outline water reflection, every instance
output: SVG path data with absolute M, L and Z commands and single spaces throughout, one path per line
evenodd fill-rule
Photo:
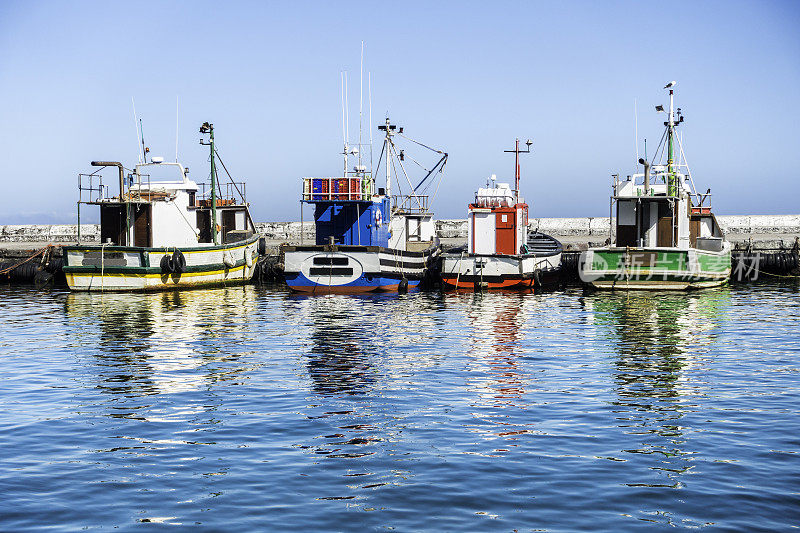
M 255 307 L 253 290 L 238 288 L 215 290 L 134 294 L 112 293 L 68 293 L 65 302 L 65 314 L 70 333 L 69 347 L 94 373 L 97 388 L 105 392 L 126 397 L 179 393 L 211 388 L 218 382 L 235 379 L 237 375 L 252 369 L 252 364 L 239 365 L 236 360 L 249 351 L 240 349 L 253 340 L 254 335 L 246 325 L 248 313 Z
M 326 296 L 319 298 L 307 298 L 307 314 L 311 327 L 310 339 L 311 344 L 306 363 L 313 390 L 320 394 L 362 394 L 368 390 L 375 381 L 372 361 L 376 351 L 375 342 L 375 333 L 365 323 L 364 317 L 359 309 L 365 302 L 357 298 L 343 296 Z
M 585 300 L 598 325 L 604 325 L 615 351 L 613 381 L 617 399 L 612 402 L 618 427 L 633 438 L 636 445 L 620 451 L 630 454 L 652 455 L 649 469 L 662 475 L 642 475 L 642 479 L 630 481 L 627 485 L 676 488 L 681 486 L 680 475 L 692 469 L 692 456 L 695 452 L 691 442 L 692 428 L 684 421 L 687 414 L 698 410 L 697 399 L 704 394 L 704 384 L 699 376 L 704 356 L 715 341 L 715 329 L 719 326 L 728 295 L 727 288 L 688 294 L 600 294 Z
M 470 392 L 477 395 L 471 404 L 473 420 L 466 429 L 479 435 L 484 442 L 502 438 L 500 447 L 488 450 L 476 443 L 475 454 L 493 456 L 507 452 L 510 448 L 517 447 L 520 436 L 533 432 L 534 428 L 530 418 L 519 414 L 529 407 L 526 395 L 534 380 L 524 366 L 524 356 L 527 347 L 523 330 L 526 325 L 526 318 L 537 312 L 533 309 L 538 305 L 538 298 L 529 294 L 500 292 L 463 295 L 455 293 L 447 296 L 453 305 L 466 305 L 467 315 L 467 353 L 469 369 L 468 384 Z

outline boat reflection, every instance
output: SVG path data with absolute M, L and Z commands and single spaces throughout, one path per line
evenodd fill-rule
M 346 500 L 348 507 L 367 507 L 373 491 L 388 486 L 403 484 L 412 474 L 399 462 L 395 464 L 382 462 L 380 458 L 394 455 L 408 443 L 404 443 L 403 418 L 417 415 L 415 408 L 407 408 L 409 401 L 403 388 L 393 389 L 389 384 L 407 383 L 407 375 L 436 364 L 437 358 L 430 336 L 442 318 L 434 310 L 440 303 L 438 296 L 417 294 L 403 296 L 384 294 L 306 296 L 297 294 L 286 295 L 285 312 L 294 315 L 302 326 L 297 332 L 297 342 L 305 348 L 305 365 L 312 394 L 308 399 L 306 416 L 309 428 L 315 428 L 313 436 L 299 440 L 293 445 L 313 458 L 327 459 L 321 463 L 315 460 L 304 475 L 315 476 L 334 476 L 337 480 L 334 490 L 316 495 L 316 500 Z
M 320 394 L 361 394 L 369 390 L 375 381 L 373 363 L 377 350 L 374 341 L 374 333 L 360 314 L 353 307 L 359 300 L 346 297 L 309 298 L 312 329 L 310 336 L 311 344 L 306 363 L 313 390 Z
M 706 360 L 704 356 L 715 341 L 715 332 L 722 322 L 722 314 L 729 297 L 728 289 L 722 288 L 694 293 L 613 294 L 598 294 L 584 300 L 593 312 L 596 325 L 605 327 L 604 331 L 617 351 L 613 361 L 613 387 L 617 398 L 612 402 L 616 423 L 630 438 L 624 439 L 629 447 L 619 451 L 623 454 L 639 454 L 650 457 L 648 470 L 641 474 L 642 479 L 631 481 L 628 485 L 677 488 L 681 485 L 680 476 L 692 468 L 692 434 L 694 430 L 686 421 L 687 415 L 698 410 L 697 400 L 705 395 L 705 384 L 701 377 Z
M 236 379 L 237 375 L 251 370 L 255 363 L 240 364 L 237 360 L 248 351 L 246 347 L 256 336 L 247 326 L 247 314 L 254 305 L 255 292 L 249 286 L 197 291 L 175 291 L 137 294 L 72 292 L 65 296 L 65 316 L 70 332 L 71 346 L 77 357 L 84 358 L 99 390 L 127 398 L 159 394 L 171 394 L 206 389 L 221 381 Z
M 503 439 L 504 443 L 500 447 L 488 452 L 483 451 L 475 452 L 492 456 L 509 451 L 507 447 L 515 447 L 520 436 L 534 432 L 533 424 L 526 418 L 508 410 L 524 411 L 529 407 L 526 395 L 535 381 L 525 367 L 523 359 L 526 349 L 525 335 L 526 317 L 537 312 L 535 308 L 541 304 L 541 298 L 518 292 L 492 292 L 466 295 L 450 293 L 447 297 L 456 305 L 463 305 L 469 300 L 467 308 L 468 336 L 467 353 L 470 359 L 468 381 L 470 390 L 478 395 L 470 405 L 476 410 L 472 413 L 473 421 L 466 430 L 478 433 L 483 440 Z

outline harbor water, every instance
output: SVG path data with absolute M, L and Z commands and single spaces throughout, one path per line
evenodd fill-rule
M 577 289 L 541 294 L 489 293 L 302 297 L 273 285 L 145 294 L 86 294 L 19 286 L 0 286 L 0 466 L 0 530 L 157 529 L 316 531 L 661 531 L 670 526 L 726 531 L 783 531 L 800 526 L 800 285 L 778 281 L 684 293 L 590 293 Z

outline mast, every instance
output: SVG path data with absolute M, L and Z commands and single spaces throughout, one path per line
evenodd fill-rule
M 387 147 L 386 154 L 387 154 L 386 161 L 386 193 L 389 198 L 391 198 L 391 163 L 390 159 L 391 143 L 391 138 L 392 132 L 389 123 L 389 119 L 387 116 L 386 121 L 386 143 Z
M 515 203 L 519 203 L 519 199 L 520 179 L 521 175 L 519 159 L 519 154 L 524 153 L 530 153 L 530 149 L 532 142 L 529 138 L 526 142 L 527 149 L 523 151 L 519 149 L 519 139 L 517 138 L 515 142 L 515 150 L 505 150 L 504 153 L 515 153 Z
M 386 195 L 391 199 L 391 152 L 392 144 L 391 137 L 393 136 L 393 132 L 396 126 L 390 124 L 390 120 L 387 116 L 385 120 L 385 125 L 379 126 L 379 130 L 385 130 L 385 145 L 386 159 L 385 163 L 386 175 Z
M 214 144 L 213 124 L 210 124 L 210 146 L 211 168 L 211 189 L 212 211 L 212 239 L 215 245 L 218 244 L 217 223 L 217 214 L 216 210 L 217 206 L 216 185 L 215 149 Z
M 672 84 L 668 84 L 670 101 L 669 105 L 668 128 L 668 182 L 668 195 L 672 196 L 676 195 L 675 184 L 674 151 L 674 90 L 671 88 Z
M 520 168 L 519 161 L 519 140 L 517 137 L 515 144 L 515 198 L 516 202 L 514 203 L 519 203 Z
M 210 145 L 211 179 L 211 225 L 212 240 L 215 245 L 219 244 L 218 240 L 217 223 L 217 208 L 216 181 L 215 150 L 214 142 L 213 123 L 204 122 L 200 129 L 201 134 L 209 133 L 211 139 L 206 143 L 201 139 L 199 144 Z

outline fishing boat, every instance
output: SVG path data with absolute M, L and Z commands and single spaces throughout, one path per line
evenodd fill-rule
M 537 231 L 529 232 L 528 206 L 520 195 L 520 173 L 519 154 L 530 153 L 531 140 L 526 141 L 527 149 L 522 152 L 518 138 L 514 150 L 506 150 L 515 154 L 515 189 L 506 183 L 497 183 L 495 174 L 488 180 L 485 187 L 477 190 L 474 200 L 468 207 L 468 241 L 466 246 L 442 255 L 441 277 L 446 288 L 475 290 L 490 289 L 532 289 L 558 283 L 561 260 L 562 244 L 555 238 Z
M 344 138 L 344 171 L 341 177 L 302 178 L 301 206 L 310 205 L 314 208 L 315 244 L 284 247 L 284 275 L 287 285 L 294 291 L 309 293 L 348 293 L 382 291 L 405 291 L 419 285 L 440 253 L 439 241 L 436 235 L 432 212 L 429 208 L 429 195 L 425 193 L 433 182 L 440 181 L 448 155 L 405 137 L 403 128 L 390 123 L 388 117 L 379 128 L 385 136 L 377 167 L 384 161 L 385 187 L 377 187 L 373 173 L 362 163 L 360 146 L 353 150 Z M 403 137 L 438 154 L 438 160 L 417 185 L 413 186 L 404 164 L 407 154 L 396 146 L 396 137 Z M 392 168 L 399 168 L 398 183 L 401 175 L 408 186 L 406 193 L 393 194 Z M 348 155 L 358 155 L 358 164 L 348 169 Z
M 621 181 L 618 174 L 613 176 L 613 192 L 610 202 L 610 229 L 614 224 L 613 214 L 616 207 L 616 234 L 609 236 L 609 246 L 590 249 L 582 254 L 579 264 L 580 279 L 598 289 L 630 289 L 681 290 L 718 286 L 727 282 L 731 269 L 731 247 L 712 212 L 710 188 L 703 195 L 697 192 L 691 172 L 687 164 L 681 140 L 676 134 L 676 128 L 685 121 L 680 108 L 674 109 L 674 80 L 664 87 L 669 90 L 669 107 L 664 134 L 655 154 L 658 164 L 651 164 L 646 156 L 637 160 L 644 170 Z M 666 112 L 660 104 L 655 111 Z
M 90 165 L 100 168 L 89 174 L 79 174 L 78 228 L 80 228 L 80 205 L 91 205 L 100 207 L 100 243 L 82 243 L 78 234 L 78 244 L 64 247 L 64 271 L 69 288 L 78 291 L 126 291 L 167 289 L 247 282 L 252 278 L 258 256 L 259 240 L 246 200 L 244 183 L 237 183 L 231 178 L 224 191 L 220 190 L 216 164 L 219 155 L 215 149 L 213 124 L 204 123 L 199 131 L 209 139 L 200 142 L 210 147 L 211 175 L 209 188 L 203 183 L 201 187 L 189 178 L 189 169 L 177 162 L 165 162 L 161 156 L 146 160 L 149 150 L 142 145 L 139 162 L 126 177 L 122 163 L 113 161 L 92 161 Z M 112 167 L 118 170 L 119 194 L 111 197 L 108 184 L 103 183 L 102 169 Z

